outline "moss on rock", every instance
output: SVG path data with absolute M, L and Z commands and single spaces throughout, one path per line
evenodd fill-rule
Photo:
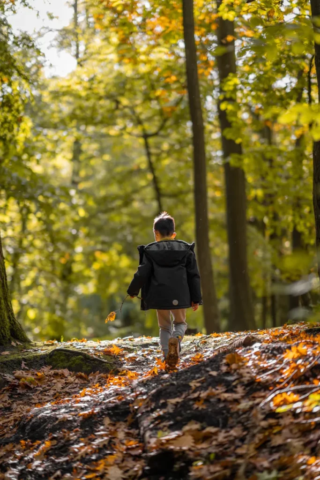
M 112 371 L 116 370 L 116 361 L 107 361 L 96 358 L 82 352 L 81 353 L 65 349 L 59 348 L 50 352 L 47 357 L 46 362 L 47 364 L 52 366 L 52 368 L 57 369 L 67 369 L 73 372 L 82 372 L 88 374 L 94 372 L 108 373 Z
M 40 369 L 45 366 L 49 365 L 54 369 L 67 369 L 73 372 L 81 372 L 88 374 L 94 372 L 109 373 L 118 371 L 121 365 L 119 359 L 111 356 L 106 356 L 102 359 L 92 356 L 86 353 L 64 348 L 50 348 L 48 351 L 40 352 L 32 350 L 22 352 L 20 349 L 12 349 L 8 355 L 0 355 L 0 389 L 8 382 L 2 374 L 11 374 L 16 370 L 21 370 L 23 362 L 27 369 Z

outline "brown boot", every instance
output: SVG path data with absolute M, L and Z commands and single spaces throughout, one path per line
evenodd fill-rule
M 170 368 L 175 368 L 179 360 L 179 339 L 175 337 L 170 337 L 169 342 L 168 348 L 169 346 L 168 354 L 165 361 L 167 366 Z

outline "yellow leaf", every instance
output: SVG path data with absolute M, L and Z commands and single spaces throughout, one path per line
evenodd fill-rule
M 78 213 L 80 217 L 85 217 L 86 215 L 86 211 L 81 207 L 79 208 L 78 209 Z
M 273 399 L 273 404 L 276 406 L 287 405 L 295 402 L 299 400 L 299 395 L 295 394 L 291 392 L 288 393 L 284 392 L 284 393 L 276 395 Z
M 231 35 L 226 35 L 228 36 L 224 39 L 228 42 L 233 42 L 231 41 L 235 40 L 236 37 L 235 37 Z
M 284 358 L 289 359 L 294 359 L 307 355 L 307 347 L 302 343 L 301 342 L 298 346 L 294 346 L 290 349 L 292 350 L 286 350 L 286 352 L 284 354 Z
M 106 323 L 108 323 L 110 321 L 114 321 L 116 317 L 116 312 L 112 311 L 114 312 L 109 313 L 109 314 L 106 319 L 105 322 Z

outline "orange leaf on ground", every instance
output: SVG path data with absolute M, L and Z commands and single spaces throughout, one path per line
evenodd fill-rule
M 158 374 L 158 369 L 156 366 L 154 367 L 145 374 L 145 376 L 153 376 Z
M 225 359 L 226 361 L 229 365 L 236 364 L 240 364 L 244 362 L 244 358 L 240 355 L 237 353 L 231 353 L 227 355 L 226 355 Z
M 192 363 L 193 362 L 198 363 L 202 361 L 203 361 L 204 357 L 203 354 L 199 353 L 196 354 L 190 359 Z
M 297 346 L 293 346 L 290 350 L 286 350 L 286 351 L 284 354 L 284 358 L 288 359 L 292 359 L 299 358 L 299 357 L 307 355 L 307 347 L 302 343 L 301 343 Z
M 292 393 L 294 392 L 290 392 L 288 393 L 284 392 L 275 396 L 273 399 L 273 404 L 278 407 L 278 406 L 287 405 L 295 402 L 299 400 L 299 395 Z
M 121 371 L 121 375 L 123 375 L 129 379 L 132 380 L 137 379 L 139 377 L 139 373 L 134 371 L 126 370 L 122 372 Z
M 56 442 L 58 441 L 53 441 L 47 440 L 49 441 L 45 441 L 43 445 L 40 448 L 34 455 L 34 457 L 38 458 L 42 458 L 47 451 L 53 446 L 58 443 Z
M 164 370 L 166 366 L 165 361 L 163 361 L 159 358 L 156 358 L 156 362 L 158 367 L 159 367 L 160 370 Z
M 112 347 L 106 348 L 103 352 L 104 354 L 109 355 L 120 355 L 123 351 L 124 350 L 120 348 L 115 345 L 112 345 Z

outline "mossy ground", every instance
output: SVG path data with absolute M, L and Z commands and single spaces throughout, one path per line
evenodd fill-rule
M 1 347 L 0 356 L 0 385 L 1 383 L 1 375 L 3 384 L 3 374 L 11 374 L 15 371 L 25 368 L 34 369 L 39 369 L 45 366 L 50 366 L 54 369 L 67 369 L 73 372 L 81 372 L 88 374 L 95 372 L 108 373 L 112 371 L 117 371 L 120 362 L 110 355 L 103 355 L 103 358 L 98 358 L 84 351 L 80 351 L 73 347 L 66 344 L 50 345 L 46 345 L 42 343 L 35 343 L 33 344 L 20 345 L 13 347 Z

